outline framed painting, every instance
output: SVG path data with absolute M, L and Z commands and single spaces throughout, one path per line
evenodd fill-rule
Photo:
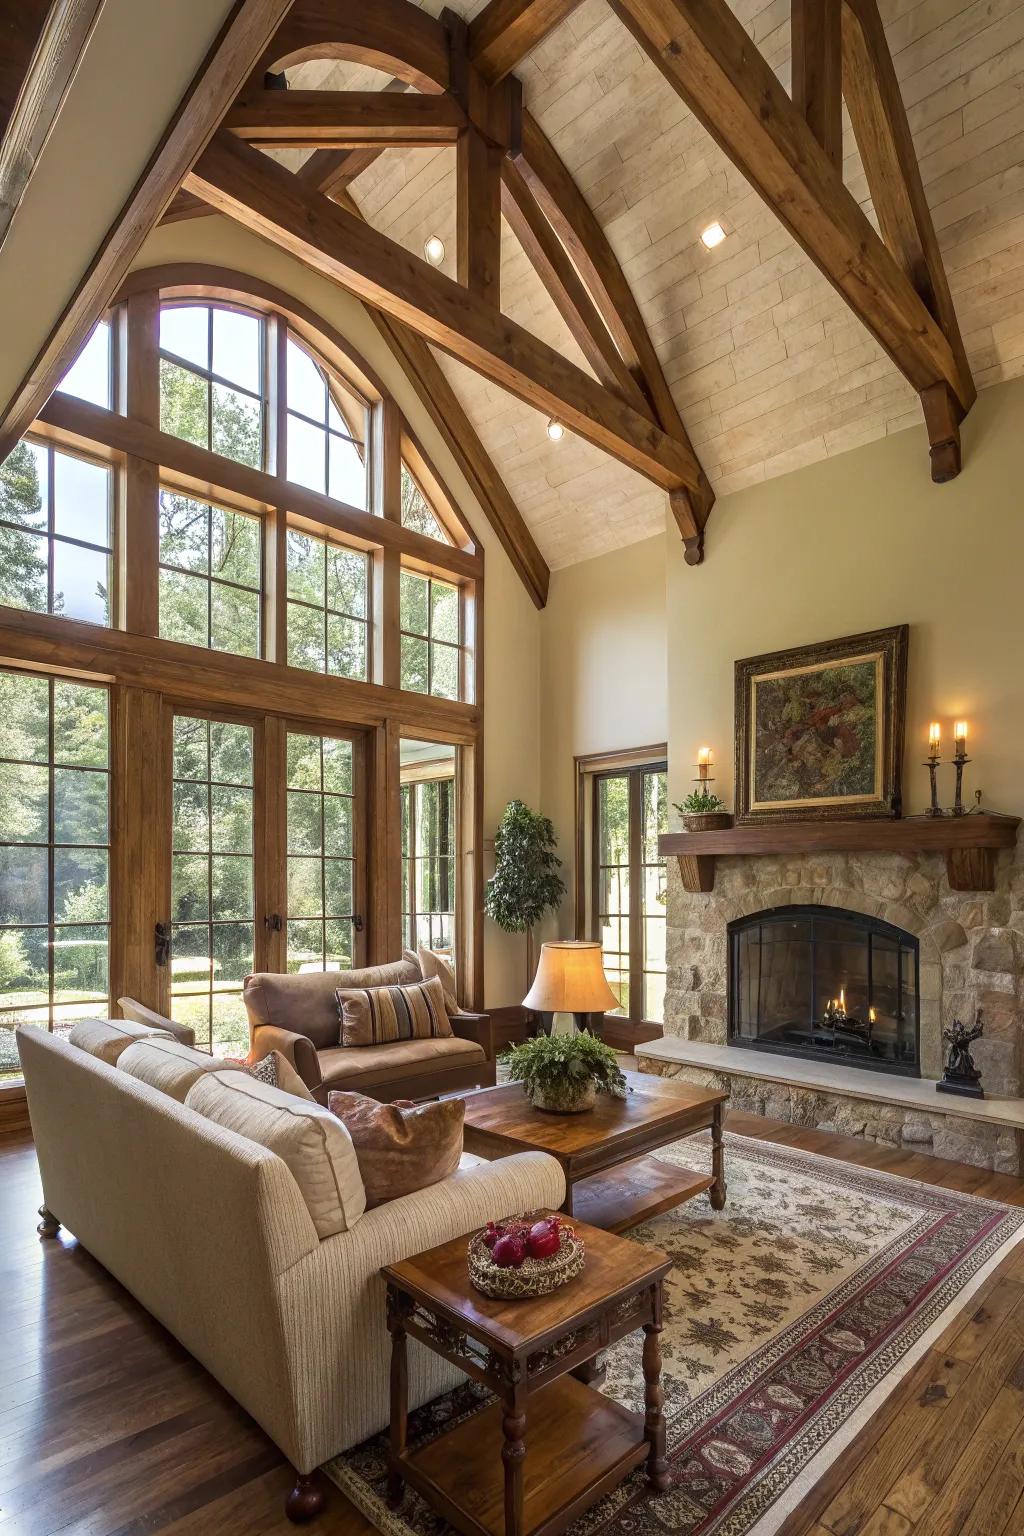
M 901 769 L 904 733 L 908 629 L 905 625 L 738 661 L 735 665 L 736 783 L 736 821 L 743 825 L 779 820 L 846 819 L 857 817 L 898 817 L 901 813 Z

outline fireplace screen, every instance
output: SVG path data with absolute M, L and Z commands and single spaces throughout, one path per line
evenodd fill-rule
M 793 906 L 762 912 L 730 924 L 729 1041 L 733 1044 L 915 1076 L 919 1074 L 918 1033 L 918 942 L 911 934 L 863 915 L 834 908 Z

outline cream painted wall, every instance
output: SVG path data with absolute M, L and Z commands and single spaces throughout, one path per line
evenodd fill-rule
M 484 660 L 484 829 L 489 840 L 507 802 L 517 796 L 536 806 L 540 798 L 539 716 L 540 617 L 502 550 L 469 487 L 400 368 L 383 343 L 363 306 L 335 285 L 320 278 L 283 253 L 218 215 L 169 225 L 152 233 L 135 265 L 141 267 L 179 261 L 203 262 L 231 268 L 271 282 L 311 307 L 342 334 L 369 363 L 398 402 L 471 525 L 486 554 Z M 523 994 L 523 941 L 503 934 L 485 919 L 485 977 L 487 1006 L 518 1002 Z M 493 861 L 487 856 L 484 863 L 489 874 Z
M 666 580 L 667 536 L 660 536 L 553 573 L 548 603 L 541 622 L 541 788 L 543 809 L 554 821 L 567 886 L 572 890 L 574 858 L 575 756 L 659 744 L 668 739 L 666 616 Z M 547 923 L 547 933 L 570 934 L 574 918 L 571 893 L 557 918 Z
M 716 749 L 718 790 L 732 806 L 733 664 L 737 658 L 904 622 L 910 625 L 907 737 L 903 778 L 905 812 L 921 812 L 927 804 L 927 774 L 923 768 L 928 720 L 941 720 L 948 754 L 954 717 L 969 720 L 972 762 L 964 779 L 969 796 L 981 787 L 988 808 L 1024 813 L 1024 524 L 1020 449 L 1024 427 L 1024 382 L 1016 381 L 983 391 L 964 426 L 964 470 L 944 487 L 930 482 L 927 443 L 922 426 L 724 499 L 713 511 L 703 566 L 686 568 L 677 541 L 669 540 L 667 635 L 671 796 L 677 800 L 686 792 L 697 745 L 707 741 Z M 953 772 L 948 766 L 940 774 L 940 792 L 947 805 L 953 800 Z
M 25 376 L 159 142 L 166 127 L 231 8 L 231 0 L 106 0 L 72 85 L 0 253 L 0 291 L 4 296 L 4 344 L 0 352 L 0 404 L 6 405 Z

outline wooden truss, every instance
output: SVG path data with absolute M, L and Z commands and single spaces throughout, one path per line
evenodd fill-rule
M 691 445 L 635 300 L 607 238 L 565 166 L 523 103 L 515 69 L 527 52 L 572 12 L 579 0 L 492 0 L 469 27 L 451 11 L 435 19 L 408 0 L 381 0 L 358 8 L 327 0 L 239 0 L 233 19 L 137 193 L 133 232 L 143 234 L 179 191 L 167 217 L 190 217 L 214 207 L 360 297 L 435 418 L 538 606 L 546 596 L 548 569 L 431 353 L 439 348 L 567 426 L 667 491 L 690 564 L 699 564 L 714 494 Z M 960 467 L 959 425 L 975 394 L 876 0 L 792 0 L 793 98 L 789 97 L 724 0 L 609 0 L 612 8 L 704 126 L 770 205 L 922 397 L 935 480 L 949 479 Z M 352 179 L 390 147 L 442 143 L 457 147 L 457 282 L 367 225 L 347 194 Z M 505 215 L 587 361 L 587 372 L 501 314 L 500 224 Z M 8 410 L 8 423 L 22 431 L 54 382 L 53 357 L 62 359 L 112 293 L 130 245 L 116 230 L 46 354 Z M 272 90 L 287 67 L 325 56 L 368 64 L 394 77 L 382 92 Z M 842 102 L 845 95 L 867 175 L 880 235 L 842 182 Z M 260 151 L 272 147 L 313 151 L 296 174 Z M 228 68 L 214 84 L 212 64 Z

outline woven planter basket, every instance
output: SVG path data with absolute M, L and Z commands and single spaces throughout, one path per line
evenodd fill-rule
M 732 814 L 727 812 L 714 812 L 701 814 L 688 814 L 683 817 L 685 829 L 690 832 L 702 832 L 727 829 L 733 825 L 733 819 Z
M 468 1271 L 471 1282 L 476 1289 L 493 1298 L 506 1300 L 529 1299 L 548 1294 L 581 1274 L 585 1263 L 585 1247 L 582 1239 L 565 1226 L 560 1230 L 560 1252 L 548 1259 L 525 1258 L 520 1268 L 504 1268 L 495 1264 L 484 1242 L 482 1231 L 471 1237 L 468 1246 Z

